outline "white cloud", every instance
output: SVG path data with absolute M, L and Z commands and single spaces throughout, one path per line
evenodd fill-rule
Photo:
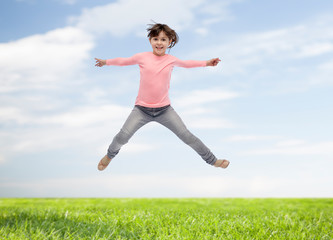
M 287 177 L 282 177 L 280 178 L 264 176 L 256 176 L 249 180 L 248 186 L 251 197 L 296 197 L 300 198 L 307 197 L 331 197 L 333 193 L 327 190 L 325 186 L 327 183 L 328 179 L 322 178 L 316 178 L 310 177 L 305 175 L 297 178 Z
M 202 129 L 209 129 L 228 128 L 234 128 L 235 126 L 235 124 L 227 120 L 219 118 L 209 117 L 211 118 L 198 117 L 197 118 L 193 118 L 188 122 L 190 127 Z
M 109 104 L 111 105 L 92 106 L 76 107 L 78 108 L 71 109 L 67 112 L 62 112 L 51 114 L 49 113 L 44 115 L 36 114 L 30 111 L 24 111 L 23 109 L 12 107 L 6 107 L 0 108 L 0 122 L 4 123 L 15 123 L 18 125 L 28 124 L 29 125 L 42 125 L 46 126 L 55 125 L 72 128 L 73 127 L 77 128 L 86 127 L 103 122 L 118 122 L 124 112 L 129 112 L 130 108 Z
M 124 146 L 125 148 L 126 153 L 139 153 L 143 152 L 152 151 L 152 150 L 157 148 L 158 146 L 154 144 L 136 143 L 129 142 L 129 143 Z
M 54 113 L 37 114 L 32 111 L 12 107 L 10 108 L 0 108 L 0 122 L 4 125 L 10 126 L 10 128 L 4 129 L 0 137 L 1 142 L 0 147 L 0 151 L 4 154 L 0 156 L 0 163 L 4 163 L 6 159 L 11 159 L 11 156 L 18 154 L 25 154 L 29 153 L 51 151 L 63 149 L 72 149 L 69 151 L 75 151 L 79 148 L 86 148 L 92 152 L 105 153 L 108 145 L 117 132 L 123 124 L 132 108 L 111 104 L 106 105 L 92 106 L 87 105 L 83 107 L 72 107 L 65 111 Z M 131 154 L 141 152 L 150 151 L 159 147 L 155 144 L 149 144 L 137 142 L 130 142 L 126 147 L 126 153 Z
M 287 140 L 289 141 L 278 142 L 275 146 L 266 148 L 264 149 L 257 149 L 246 152 L 245 154 L 254 155 L 277 155 L 275 154 L 284 155 L 327 155 L 329 156 L 333 154 L 333 142 L 327 141 L 329 142 L 309 143 L 308 143 L 302 140 Z
M 0 61 L 1 83 L 0 91 L 4 92 L 13 91 L 21 89 L 27 89 L 45 87 L 52 83 L 59 82 L 67 80 L 81 69 L 83 63 L 89 56 L 89 51 L 94 47 L 93 39 L 90 35 L 79 29 L 71 27 L 67 27 L 50 31 L 44 34 L 33 35 L 11 42 L 0 44 Z
M 77 130 L 88 126 L 102 124 L 107 122 L 107 117 L 101 118 L 107 111 L 123 112 L 124 108 L 113 105 L 92 107 L 71 107 L 66 101 L 61 98 L 62 94 L 75 80 L 74 76 L 80 76 L 84 78 L 81 72 L 90 52 L 94 45 L 92 36 L 77 28 L 71 27 L 66 27 L 53 30 L 43 34 L 34 35 L 10 42 L 0 44 L 0 72 L 1 77 L 0 84 L 1 97 L 0 114 L 0 123 L 6 127 L 2 130 L 5 141 L 1 144 L 1 150 L 7 160 L 11 154 L 25 153 L 43 149 L 43 151 L 67 147 L 78 141 L 84 142 L 83 133 L 87 133 L 87 129 Z M 50 94 L 47 89 L 58 89 Z M 117 117 L 113 117 L 113 122 L 118 122 Z
M 331 59 L 324 58 L 333 52 L 333 35 L 331 28 L 333 21 L 333 17 L 319 18 L 301 24 L 283 28 L 260 32 L 256 32 L 225 37 L 216 44 L 212 44 L 205 48 L 193 52 L 190 58 L 204 58 L 213 53 L 222 58 L 222 67 L 217 70 L 215 74 L 219 74 L 229 78 L 233 77 L 246 76 L 247 82 L 237 80 L 234 84 L 245 84 L 252 80 L 256 82 L 265 81 L 265 90 L 269 85 L 273 87 L 274 91 L 282 91 L 284 92 L 289 90 L 296 91 L 307 89 L 315 85 L 332 84 L 332 76 Z M 302 61 L 311 58 L 317 58 L 310 64 Z M 323 59 L 319 59 L 322 55 Z
M 333 84 L 333 77 L 332 79 L 333 73 L 333 63 L 332 59 L 329 59 L 329 60 L 322 63 L 318 64 L 318 66 L 315 66 L 312 72 L 309 73 L 307 79 L 307 87 L 315 87 L 319 85 L 320 86 L 332 86 Z
M 201 35 L 206 36 L 208 34 L 208 30 L 205 28 L 202 27 L 200 28 L 195 29 L 195 32 Z
M 195 90 L 186 94 L 186 95 L 181 97 L 177 97 L 174 102 L 177 106 L 182 107 L 191 107 L 219 101 L 230 99 L 232 99 L 240 96 L 240 94 L 235 92 L 218 89 L 214 88 L 214 89 Z
M 166 5 L 164 1 L 148 0 L 139 1 L 133 0 L 123 0 L 101 6 L 99 6 L 89 9 L 85 9 L 79 17 L 70 17 L 70 22 L 83 29 L 89 32 L 98 33 L 109 33 L 115 36 L 124 36 L 128 34 L 136 34 L 140 36 L 145 36 L 145 26 L 152 20 L 157 22 L 166 23 L 171 27 L 178 31 L 191 26 L 201 24 L 196 21 L 197 14 L 203 14 L 210 15 L 212 18 L 206 20 L 203 26 L 199 32 L 202 33 L 206 31 L 202 29 L 213 23 L 225 20 L 230 19 L 231 15 L 227 9 L 230 4 L 238 1 L 209 1 L 209 2 L 201 0 L 169 0 Z
M 302 47 L 300 50 L 300 51 L 296 56 L 300 58 L 309 57 L 311 57 L 324 54 L 329 53 L 333 51 L 333 43 L 329 41 L 325 42 L 321 42 L 311 43 Z
M 219 101 L 231 99 L 235 98 L 240 96 L 240 94 L 231 91 L 227 91 L 214 88 L 216 89 L 209 89 L 195 90 L 186 94 L 185 96 L 178 97 L 173 101 L 175 108 L 179 108 L 182 113 L 182 118 L 186 119 L 187 125 L 191 127 L 191 128 L 206 129 L 231 128 L 235 127 L 235 124 L 228 120 L 217 116 L 221 110 L 217 104 Z
M 84 10 L 81 16 L 72 18 L 71 21 L 76 22 L 78 27 L 87 31 L 97 33 L 109 33 L 116 36 L 123 36 L 132 32 L 139 33 L 145 32 L 144 26 L 152 20 L 159 22 L 168 22 L 169 25 L 175 28 L 180 28 L 185 25 L 186 27 L 194 20 L 194 16 L 192 9 L 202 4 L 202 0 L 191 1 L 187 0 L 178 1 L 172 0 L 165 4 L 161 7 L 162 2 L 153 0 L 138 1 L 134 0 L 122 0 L 124 1 L 119 1 L 102 6 L 98 6 L 93 8 Z M 136 30 L 139 27 L 141 31 Z
M 124 113 L 130 112 L 130 108 L 109 104 L 111 105 L 91 106 L 80 107 L 68 109 L 68 112 L 61 112 L 53 114 L 38 115 L 31 112 L 24 112 L 18 109 L 9 109 L 12 111 L 6 111 L 0 120 L 4 124 L 15 123 L 17 128 L 27 126 L 24 130 L 20 130 L 20 134 L 12 130 L 5 130 L 7 141 L 3 143 L 1 148 L 7 153 L 24 152 L 33 152 L 37 150 L 43 149 L 43 151 L 70 147 L 78 144 L 82 146 L 86 144 L 92 145 L 97 142 L 101 142 L 101 139 L 105 138 L 105 129 L 119 129 L 123 123 L 125 117 Z
M 330 32 L 325 32 L 328 30 L 331 20 L 326 24 L 328 25 L 320 26 L 315 23 L 310 23 L 302 25 L 259 33 L 254 33 L 243 36 L 237 44 L 239 47 L 243 45 L 242 49 L 238 49 L 238 55 L 246 55 L 259 54 L 263 57 L 274 57 L 274 59 L 297 58 L 311 57 L 314 56 L 332 52 L 333 50 L 333 44 L 331 43 L 333 36 Z
M 19 121 L 20 123 L 24 123 L 25 121 L 23 114 L 20 110 L 20 109 L 13 107 L 1 107 L 0 110 L 0 122 L 3 124 L 9 122 L 7 123 L 14 121 Z
M 2 155 L 0 155 L 0 165 L 6 162 L 6 160 L 4 156 Z
M 229 137 L 225 140 L 230 141 L 238 142 L 243 141 L 257 141 L 270 140 L 280 138 L 279 136 L 274 136 L 256 135 L 234 135 Z
M 98 176 L 87 176 L 84 178 L 71 178 L 47 179 L 43 181 L 7 182 L 0 182 L 1 197 L 87 197 L 93 196 L 98 197 L 332 197 L 332 192 L 327 190 L 324 186 L 327 186 L 327 179 L 323 178 L 319 178 L 315 179 L 304 176 L 300 178 L 292 178 L 285 177 L 277 178 L 264 176 L 240 177 L 218 176 L 216 173 L 209 176 L 192 176 L 156 175 L 127 174 L 121 175 L 117 174 L 107 175 L 104 173 L 98 173 Z M 12 196 L 5 189 L 15 189 L 16 195 Z M 217 171 L 223 171 L 220 169 L 213 169 Z
M 109 104 L 111 105 L 93 106 L 89 106 L 79 107 L 76 109 L 71 109 L 70 112 L 60 113 L 55 115 L 51 115 L 39 118 L 37 122 L 41 124 L 51 125 L 55 124 L 67 127 L 74 127 L 78 128 L 91 126 L 110 122 L 115 123 L 115 122 L 119 124 L 119 120 L 124 118 L 122 116 L 124 112 L 129 112 L 130 108 Z
M 292 139 L 290 140 L 289 140 L 277 142 L 276 146 L 279 147 L 287 147 L 300 146 L 305 144 L 306 142 L 306 141 L 298 139 Z
M 324 63 L 323 63 L 318 66 L 319 70 L 325 71 L 330 70 L 332 71 L 333 67 L 333 59 L 332 59 L 328 61 Z
M 94 191 L 94 196 L 101 197 L 139 197 L 143 196 L 148 197 L 163 197 L 178 196 L 182 197 L 189 196 L 203 196 L 201 195 L 215 196 L 229 188 L 228 185 L 229 181 L 223 181 L 226 183 L 223 188 L 214 186 L 210 183 L 220 180 L 226 180 L 226 178 L 212 177 L 200 178 L 202 177 L 188 177 L 152 175 L 114 175 L 108 176 L 93 176 L 82 178 L 76 178 L 67 179 L 63 178 L 59 179 L 48 179 L 44 181 L 35 182 L 35 181 L 26 182 L 1 183 L 0 188 L 7 188 L 24 189 L 27 196 L 33 196 L 44 197 L 48 196 L 53 197 L 79 197 L 90 196 Z M 165 189 L 164 191 L 160 191 L 161 187 Z M 81 190 L 84 185 L 85 191 Z M 0 192 L 4 195 L 4 190 Z

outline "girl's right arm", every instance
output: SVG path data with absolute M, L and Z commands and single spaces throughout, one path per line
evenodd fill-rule
M 138 64 L 138 61 L 139 55 L 137 54 L 133 56 L 128 58 L 117 58 L 104 60 L 102 59 L 95 58 L 96 62 L 95 66 L 100 67 L 104 66 L 105 65 L 111 65 L 122 66 L 133 65 Z

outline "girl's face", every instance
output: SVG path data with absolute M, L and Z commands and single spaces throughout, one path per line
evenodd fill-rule
M 153 50 L 153 53 L 158 56 L 162 56 L 166 54 L 165 53 L 168 47 L 171 43 L 171 41 L 163 31 L 161 31 L 158 36 L 150 38 L 149 40 Z

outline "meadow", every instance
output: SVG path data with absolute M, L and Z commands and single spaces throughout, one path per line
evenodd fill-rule
M 249 239 L 333 239 L 333 199 L 248 199 L 214 198 L 172 199 L 117 198 L 113 199 L 0 199 L 0 239 L 116 239 Z

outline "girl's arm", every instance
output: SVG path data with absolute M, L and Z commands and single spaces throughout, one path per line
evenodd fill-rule
M 175 65 L 179 67 L 190 68 L 198 67 L 213 66 L 217 66 L 217 65 L 221 60 L 218 58 L 214 58 L 206 61 L 188 60 L 181 60 L 177 58 L 176 59 Z
M 137 54 L 133 56 L 128 58 L 117 58 L 104 60 L 102 59 L 95 58 L 96 62 L 95 66 L 100 67 L 101 67 L 105 65 L 111 65 L 122 66 L 133 65 L 138 64 L 138 56 Z

